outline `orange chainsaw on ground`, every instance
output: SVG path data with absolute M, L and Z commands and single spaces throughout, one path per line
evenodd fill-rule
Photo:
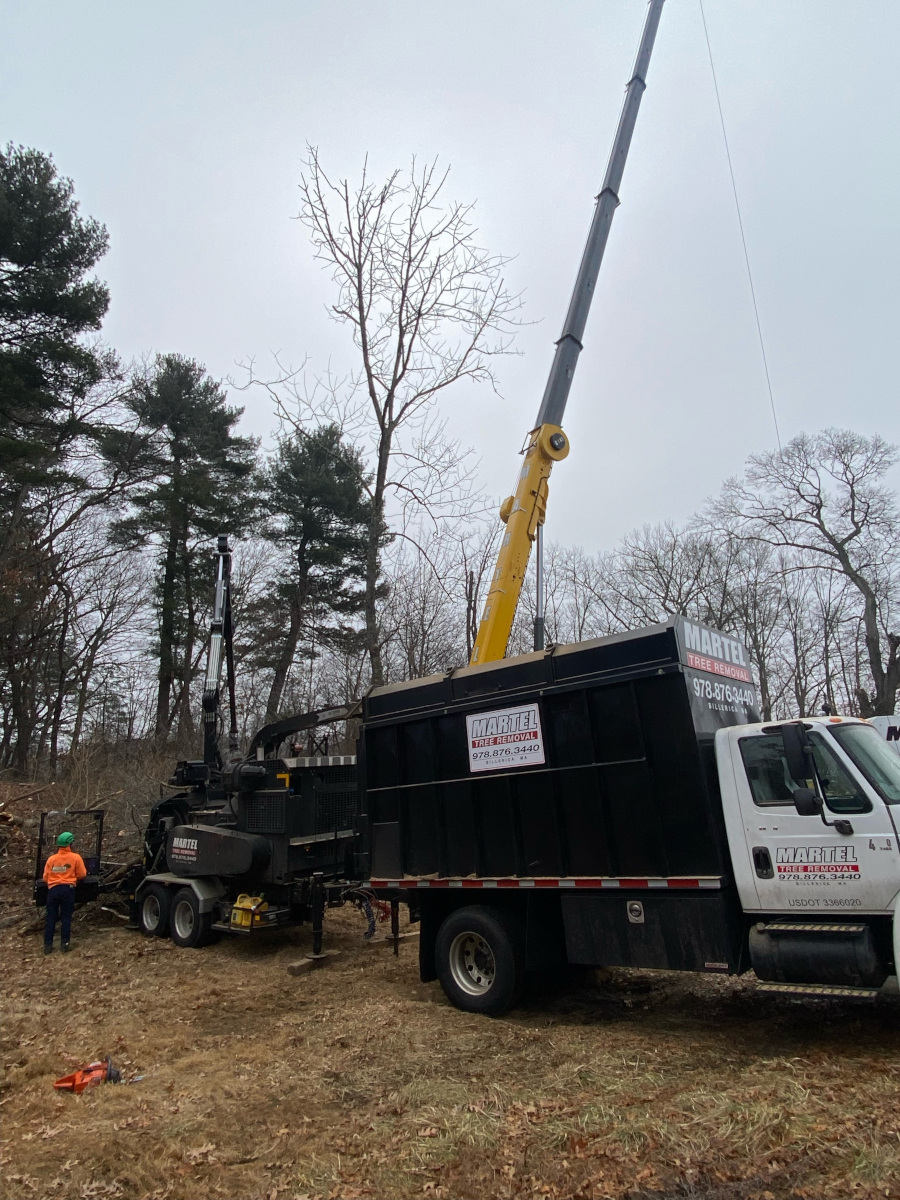
M 108 1055 L 105 1061 L 98 1061 L 90 1063 L 86 1066 L 55 1081 L 54 1088 L 61 1091 L 70 1091 L 79 1095 L 89 1087 L 105 1082 L 118 1083 L 122 1081 L 122 1073 L 112 1065 L 111 1059 Z

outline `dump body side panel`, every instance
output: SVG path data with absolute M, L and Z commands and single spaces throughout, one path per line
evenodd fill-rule
M 729 876 L 729 867 L 711 747 L 718 724 L 756 718 L 754 688 L 738 642 L 707 633 L 705 646 L 698 629 L 676 618 L 664 625 L 455 672 L 418 682 L 373 690 L 364 704 L 365 814 L 363 820 L 364 873 L 374 879 L 663 879 Z M 698 665 L 685 666 L 690 654 Z

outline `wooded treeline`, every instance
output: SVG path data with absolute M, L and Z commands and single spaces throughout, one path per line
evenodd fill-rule
M 358 697 L 371 682 L 411 678 L 461 665 L 468 658 L 498 539 L 497 520 L 474 486 L 472 457 L 448 436 L 435 408 L 440 392 L 460 379 L 492 382 L 492 359 L 509 348 L 519 302 L 503 288 L 503 259 L 480 249 L 467 207 L 443 203 L 444 183 L 433 166 L 392 175 L 385 184 L 332 182 L 311 150 L 301 190 L 301 215 L 337 285 L 333 315 L 351 334 L 354 364 L 343 379 L 305 388 L 287 372 L 268 382 L 279 430 L 273 454 L 238 432 L 241 410 L 199 363 L 171 353 L 128 367 L 98 339 L 109 292 L 91 273 L 108 246 L 104 227 L 80 215 L 71 182 L 58 176 L 50 157 L 9 145 L 0 161 L 0 767 L 54 775 L 87 747 L 170 742 L 193 754 L 217 534 L 229 533 L 235 549 L 234 594 L 241 718 L 245 735 L 265 719 Z M 550 543 L 546 551 L 547 637 L 562 643 L 640 626 L 682 612 L 742 637 L 756 660 L 765 717 L 833 710 L 868 715 L 893 712 L 900 680 L 900 517 L 887 478 L 897 452 L 880 438 L 828 430 L 796 438 L 780 451 L 758 455 L 688 524 L 644 527 L 605 553 Z M 509 652 L 530 650 L 533 590 L 526 586 Z

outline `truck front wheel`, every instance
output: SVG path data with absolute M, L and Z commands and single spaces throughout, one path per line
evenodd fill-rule
M 168 888 L 162 885 L 154 883 L 149 885 L 143 893 L 140 901 L 139 914 L 139 922 L 141 930 L 145 935 L 165 937 L 169 932 L 171 901 L 171 894 Z
M 520 928 L 514 918 L 491 908 L 480 906 L 471 906 L 453 912 L 445 920 L 438 931 L 435 950 L 435 966 L 443 989 L 453 1004 L 464 1011 L 492 1015 L 503 1013 L 514 1004 L 520 992 L 524 978 L 523 941 Z
M 172 902 L 170 922 L 172 939 L 175 944 L 184 948 L 193 948 L 201 946 L 208 940 L 212 916 L 200 912 L 199 901 L 192 888 L 184 888 L 177 892 Z

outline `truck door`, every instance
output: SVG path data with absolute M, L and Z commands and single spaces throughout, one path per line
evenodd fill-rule
M 866 780 L 820 724 L 815 723 L 809 735 L 826 802 L 824 815 L 828 821 L 850 822 L 844 833 L 815 815 L 799 815 L 792 800 L 797 785 L 789 775 L 781 733 L 737 728 L 721 732 L 729 740 L 737 812 L 725 813 L 732 856 L 744 855 L 744 863 L 735 865 L 744 909 L 773 913 L 885 913 L 900 888 L 900 856 L 895 825 L 888 804 Z M 725 805 L 730 788 L 723 787 Z

